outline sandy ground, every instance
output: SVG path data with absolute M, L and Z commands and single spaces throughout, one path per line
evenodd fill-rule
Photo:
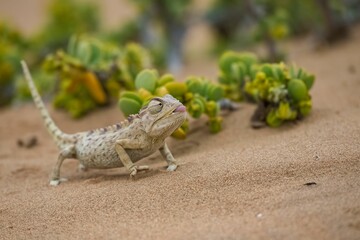
M 0 111 L 0 239 L 232 239 L 360 239 L 360 44 L 360 32 L 358 27 L 351 40 L 319 52 L 310 51 L 307 39 L 293 43 L 289 54 L 292 60 L 317 75 L 317 81 L 312 91 L 314 107 L 312 114 L 300 123 L 287 125 L 277 129 L 252 130 L 249 124 L 249 118 L 254 109 L 253 105 L 243 104 L 240 110 L 225 117 L 224 130 L 216 135 L 209 135 L 203 119 L 195 122 L 189 138 L 184 141 L 169 139 L 171 150 L 182 166 L 175 172 L 167 173 L 164 169 L 165 165 L 158 153 L 138 163 L 151 165 L 151 171 L 139 175 L 137 181 L 130 181 L 125 169 L 93 170 L 83 173 L 77 172 L 77 161 L 67 160 L 62 167 L 62 175 L 70 180 L 57 187 L 48 186 L 48 176 L 57 157 L 57 149 L 45 130 L 38 112 L 32 104 Z M 79 121 L 73 121 L 64 113 L 50 110 L 51 114 L 65 132 L 75 132 L 108 125 L 117 122 L 123 118 L 118 110 L 114 107 L 99 111 Z M 188 68 L 187 73 L 204 75 L 215 78 L 216 71 L 215 63 L 195 64 Z M 39 145 L 30 149 L 18 148 L 17 139 L 30 135 L 38 136 Z M 316 185 L 303 185 L 314 181 Z

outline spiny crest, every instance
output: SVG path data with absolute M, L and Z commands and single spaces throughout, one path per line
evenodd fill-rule
M 139 114 L 132 114 L 130 115 L 129 115 L 127 119 L 128 123 L 132 123 L 134 119 L 140 118 L 142 116 Z
M 140 118 L 140 115 L 138 114 L 135 114 L 131 115 L 125 120 L 119 123 L 114 124 L 106 127 L 100 128 L 93 130 L 88 131 L 87 135 L 98 134 L 104 134 L 110 132 L 114 132 L 119 130 L 130 125 L 136 118 Z

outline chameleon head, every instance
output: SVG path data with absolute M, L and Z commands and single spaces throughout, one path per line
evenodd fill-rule
M 169 136 L 178 128 L 179 128 L 186 118 L 186 107 L 179 101 L 170 95 L 168 94 L 163 97 L 156 97 L 151 100 L 148 105 L 147 105 L 140 110 L 139 115 L 141 116 L 142 124 L 143 128 L 148 135 L 154 137 L 161 137 L 165 138 Z

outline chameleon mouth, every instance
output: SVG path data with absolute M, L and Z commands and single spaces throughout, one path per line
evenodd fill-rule
M 172 113 L 173 114 L 179 112 L 186 112 L 186 107 L 183 105 L 181 105 L 177 107 Z

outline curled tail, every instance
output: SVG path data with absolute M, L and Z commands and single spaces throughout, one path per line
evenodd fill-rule
M 35 104 L 38 109 L 39 109 L 43 119 L 46 127 L 56 144 L 61 150 L 67 141 L 68 143 L 71 139 L 70 135 L 66 134 L 59 129 L 50 116 L 44 105 L 44 104 L 36 88 L 32 78 L 29 70 L 25 61 L 21 61 L 21 63 L 25 77 Z

